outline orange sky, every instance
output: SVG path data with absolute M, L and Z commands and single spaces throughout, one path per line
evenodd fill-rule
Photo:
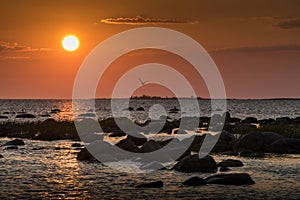
M 71 98 L 74 80 L 81 63 L 91 50 L 99 43 L 113 35 L 122 31 L 145 26 L 165 27 L 179 31 L 193 38 L 206 48 L 216 63 L 222 75 L 228 98 L 261 98 L 294 97 L 300 98 L 299 90 L 300 80 L 300 1 L 285 0 L 261 1 L 257 0 L 241 1 L 236 0 L 220 1 L 215 0 L 197 1 L 176 1 L 170 0 L 160 1 L 156 0 L 142 1 L 132 0 L 112 1 L 46 0 L 42 1 L 18 0 L 0 0 L 1 4 L 0 13 L 0 98 Z M 129 58 L 120 58 L 115 65 L 114 70 L 119 72 L 126 71 L 126 62 L 128 66 L 149 61 L 153 58 L 170 65 L 175 68 L 178 63 L 172 56 L 146 52 Z M 75 34 L 80 40 L 80 48 L 74 52 L 65 52 L 61 46 L 61 39 L 68 34 Z M 187 69 L 187 74 L 195 87 L 199 96 L 208 97 L 207 91 L 203 82 Z M 113 84 L 104 81 L 104 85 L 100 84 L 96 97 L 109 97 L 109 89 Z M 139 90 L 139 94 L 146 93 L 167 96 L 164 91 L 148 87 L 144 90 Z M 115 73 L 107 74 L 106 80 L 118 79 Z M 184 70 L 189 68 L 188 64 L 181 63 Z

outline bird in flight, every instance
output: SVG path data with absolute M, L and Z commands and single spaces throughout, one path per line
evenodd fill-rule
M 139 80 L 140 81 L 142 85 L 144 85 L 148 82 L 150 81 L 142 81 L 140 77 Z

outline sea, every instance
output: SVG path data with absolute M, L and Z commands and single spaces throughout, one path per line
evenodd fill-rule
M 127 160 L 113 163 L 116 167 L 110 167 L 99 163 L 76 161 L 76 155 L 80 150 L 70 146 L 76 142 L 67 140 L 57 141 L 40 141 L 24 139 L 25 145 L 16 150 L 6 150 L 3 144 L 13 138 L 0 138 L 0 154 L 4 156 L 0 160 L 0 199 L 138 199 L 300 199 L 300 155 L 291 154 L 287 155 L 266 154 L 264 158 L 255 159 L 226 156 L 216 154 L 212 156 L 218 161 L 231 158 L 240 160 L 244 163 L 244 167 L 233 168 L 227 173 L 247 172 L 257 184 L 251 185 L 238 186 L 222 185 L 209 185 L 193 187 L 183 186 L 182 182 L 190 177 L 195 176 L 205 178 L 213 174 L 201 173 L 183 173 L 172 170 L 158 170 L 150 173 L 139 171 L 133 160 Z M 72 106 L 72 100 L 0 100 L 0 116 L 8 116 L 0 120 L 0 124 L 9 121 L 17 122 L 30 121 L 42 121 L 48 118 L 53 118 L 59 121 L 70 121 L 82 118 L 92 118 L 105 119 L 113 116 L 111 109 L 111 99 L 96 99 L 94 108 L 88 103 L 83 102 L 76 106 L 75 112 Z M 233 117 L 243 118 L 254 117 L 261 119 L 284 117 L 296 118 L 300 116 L 300 99 L 271 99 L 269 100 L 227 100 L 227 109 Z M 155 105 L 161 105 L 154 108 L 164 108 L 167 115 L 172 119 L 179 119 L 184 113 L 168 113 L 173 107 L 180 108 L 178 99 L 132 99 L 129 105 L 134 109 L 129 113 L 133 120 L 143 121 L 150 118 L 149 111 Z M 208 117 L 213 109 L 210 100 L 198 99 L 200 113 L 193 113 Z M 134 188 L 139 183 L 162 180 L 165 187 L 148 189 Z M 36 115 L 35 119 L 22 119 L 15 116 L 26 113 Z M 192 107 L 186 111 L 192 113 L 196 110 Z M 136 110 L 141 106 L 145 110 Z M 126 173 L 121 168 L 127 168 Z M 57 108 L 61 111 L 54 112 Z

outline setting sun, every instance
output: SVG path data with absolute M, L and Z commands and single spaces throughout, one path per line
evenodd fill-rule
M 62 40 L 62 47 L 67 51 L 74 51 L 78 49 L 79 45 L 79 40 L 76 36 L 70 35 L 65 36 Z

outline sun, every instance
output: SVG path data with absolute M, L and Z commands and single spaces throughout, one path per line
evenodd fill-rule
M 67 51 L 74 51 L 78 49 L 80 43 L 78 38 L 76 36 L 72 35 L 69 35 L 65 36 L 62 40 L 62 47 Z

